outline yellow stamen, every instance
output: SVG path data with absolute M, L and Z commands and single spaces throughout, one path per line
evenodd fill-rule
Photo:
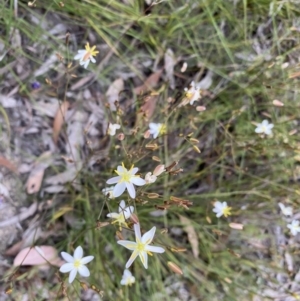
M 74 267 L 79 268 L 81 265 L 81 263 L 79 259 L 78 259 L 76 260 L 75 260 L 73 264 L 74 264 Z
M 191 98 L 193 97 L 194 93 L 190 92 L 186 92 L 186 95 L 185 96 L 190 99 Z
M 130 179 L 134 177 L 139 177 L 131 174 L 133 173 L 131 173 L 131 172 L 134 167 L 134 166 L 133 164 L 129 170 L 128 171 L 125 167 L 123 162 L 122 161 L 122 166 L 124 170 L 120 172 L 117 170 L 114 171 L 122 178 L 119 181 L 119 183 L 124 182 L 130 182 Z
M 145 246 L 146 245 L 140 242 L 138 242 L 137 245 L 137 250 L 140 252 L 144 251 Z
M 86 53 L 83 58 L 83 62 L 84 61 L 88 60 L 91 56 L 96 56 L 97 53 L 99 53 L 99 51 L 95 51 L 96 47 L 97 46 L 93 46 L 91 49 L 88 42 L 85 46 L 86 52 Z
M 159 134 L 162 135 L 167 133 L 167 128 L 165 124 L 161 124 L 160 128 L 159 129 Z
M 232 214 L 231 213 L 230 211 L 232 210 L 232 207 L 227 207 L 223 209 L 223 213 L 225 217 L 227 217 Z

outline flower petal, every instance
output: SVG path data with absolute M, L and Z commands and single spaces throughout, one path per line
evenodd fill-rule
M 74 56 L 74 60 L 81 60 L 83 56 L 82 54 L 78 54 Z
M 113 193 L 114 197 L 120 197 L 118 196 L 122 195 L 126 188 L 126 186 L 125 182 L 123 182 L 116 184 L 116 186 L 114 188 Z
M 119 213 L 110 213 L 106 215 L 108 216 L 107 217 L 115 219 L 118 219 L 120 215 Z
M 130 182 L 138 186 L 142 186 L 146 184 L 146 181 L 143 179 L 139 177 L 132 177 L 130 180 Z
M 271 135 L 272 133 L 272 129 L 266 129 L 265 132 L 266 135 Z
M 132 206 L 130 206 L 126 208 L 123 212 L 125 219 L 128 219 L 134 211 L 134 207 Z
M 89 277 L 90 275 L 89 269 L 85 266 L 84 265 L 79 268 L 78 269 L 79 274 L 84 277 Z
M 90 262 L 94 259 L 94 256 L 87 256 L 83 258 L 82 257 L 81 262 L 82 264 L 86 264 Z
M 139 254 L 139 251 L 137 250 L 135 250 L 132 254 L 125 266 L 127 269 L 131 266 L 133 262 Z
M 87 68 L 90 61 L 89 59 L 87 60 L 86 60 L 83 67 L 86 69 Z
M 214 207 L 217 208 L 222 208 L 222 203 L 220 201 L 216 201 L 214 204 Z
M 157 131 L 159 124 L 155 123 L 149 123 L 149 126 L 150 130 Z
M 122 212 L 126 209 L 126 205 L 124 200 L 122 200 L 119 205 L 119 212 L 121 213 Z
M 74 264 L 72 263 L 66 263 L 62 265 L 59 270 L 61 273 L 68 273 L 74 268 Z
M 132 276 L 131 272 L 127 269 L 125 269 L 123 273 L 123 276 L 126 277 Z
M 134 224 L 134 228 L 136 239 L 137 242 L 141 242 L 142 238 L 141 237 L 140 224 L 138 223 L 136 224 Z
M 155 253 L 164 253 L 165 251 L 165 249 L 161 247 L 149 245 L 148 244 L 145 248 L 146 251 L 149 251 Z
M 148 256 L 147 252 L 143 251 L 144 252 L 139 252 L 139 256 L 146 270 L 148 267 Z
M 255 133 L 262 133 L 263 132 L 263 128 L 261 126 L 257 126 L 256 130 L 255 128 Z
M 73 269 L 72 269 L 69 275 L 69 283 L 71 284 L 74 280 L 77 274 L 77 269 L 75 268 Z
M 83 256 L 83 250 L 81 246 L 79 246 L 75 249 L 74 254 L 74 256 L 73 256 L 75 260 L 77 259 L 81 259 Z
M 117 168 L 117 171 L 120 173 L 124 173 L 122 172 L 126 171 L 128 170 L 121 165 L 120 164 Z
M 130 197 L 134 199 L 136 196 L 136 192 L 134 187 L 132 183 L 125 182 L 126 187 L 130 196 Z
M 131 174 L 134 175 L 136 174 L 139 168 L 135 167 L 131 170 Z
M 119 176 L 111 178 L 106 181 L 107 184 L 113 184 L 118 183 L 121 178 L 122 177 Z
M 70 254 L 69 254 L 65 252 L 61 252 L 61 255 L 65 261 L 69 263 L 73 263 L 74 261 L 73 255 L 72 257 Z
M 121 245 L 130 250 L 136 250 L 137 246 L 137 243 L 135 242 L 124 240 L 120 240 L 116 242 Z
M 152 229 L 148 231 L 143 235 L 142 240 L 141 238 L 142 243 L 146 244 L 150 244 L 152 241 L 155 234 L 156 228 L 157 227 L 153 227 Z

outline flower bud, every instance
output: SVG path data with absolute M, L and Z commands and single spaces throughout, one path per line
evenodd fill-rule
M 273 105 L 276 106 L 280 107 L 285 106 L 283 105 L 285 104 L 280 101 L 275 99 L 274 101 L 273 99 Z
M 193 148 L 196 152 L 201 153 L 200 149 L 195 145 L 193 145 Z
M 124 133 L 121 133 L 117 135 L 118 140 L 120 140 L 120 141 L 124 140 L 125 137 Z
M 162 174 L 165 170 L 165 165 L 160 165 L 162 164 L 158 165 L 155 169 L 154 168 L 153 175 L 158 176 Z
M 159 157 L 155 156 L 153 156 L 152 159 L 154 161 L 160 162 L 161 161 Z
M 148 193 L 147 196 L 148 198 L 153 199 L 155 198 L 159 198 L 159 194 L 155 193 Z
M 197 111 L 201 112 L 206 110 L 206 107 L 204 106 L 197 106 L 196 109 Z
M 243 224 L 237 223 L 229 223 L 229 227 L 233 229 L 239 230 L 243 230 Z
M 138 219 L 137 215 L 136 215 L 132 213 L 130 217 L 130 219 L 131 219 L 133 223 L 138 224 L 139 223 L 139 219 Z
M 158 145 L 155 143 L 151 144 L 148 144 L 145 146 L 146 148 L 151 150 L 154 151 L 157 149 L 158 149 Z
M 174 263 L 169 261 L 168 263 L 167 263 L 169 267 L 174 273 L 178 274 L 183 275 L 183 271 L 175 264 Z

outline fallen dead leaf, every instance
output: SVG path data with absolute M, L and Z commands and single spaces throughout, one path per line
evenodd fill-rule
M 19 223 L 35 213 L 38 207 L 37 203 L 35 202 L 28 208 L 24 210 L 19 214 L 1 222 L 0 223 L 0 228 L 3 228 L 14 224 Z
M 135 94 L 139 94 L 144 93 L 154 88 L 157 84 L 161 76 L 163 69 L 161 69 L 151 74 L 146 80 L 143 85 L 139 86 L 133 89 Z
M 141 113 L 142 111 L 148 119 L 151 118 L 155 111 L 158 96 L 155 92 L 145 96 L 143 99 L 144 102 L 140 109 Z M 157 84 L 159 80 L 163 70 L 161 69 L 154 73 L 149 76 L 143 85 L 140 86 L 135 88 L 134 91 L 135 94 L 141 94 L 153 89 Z M 136 123 L 139 124 L 140 114 L 137 114 L 137 119 Z
M 68 101 L 64 101 L 60 106 L 57 111 L 54 119 L 53 126 L 53 140 L 55 143 L 56 145 L 58 137 L 62 127 L 65 121 L 65 116 L 67 111 L 70 106 L 70 104 Z
M 27 193 L 32 194 L 38 192 L 40 189 L 44 174 L 44 168 L 40 168 L 39 166 L 39 169 L 36 169 L 31 172 L 26 184 L 27 188 Z
M 58 60 L 56 53 L 54 51 L 49 57 L 34 73 L 34 77 L 37 77 L 42 75 L 48 72 L 54 65 Z
M 158 96 L 156 95 L 147 95 L 149 96 L 144 97 L 144 104 L 141 106 L 140 111 L 143 112 L 148 119 L 151 118 L 155 111 L 156 105 L 158 98 Z
M 57 254 L 57 250 L 54 247 L 50 246 L 38 246 L 36 247 L 28 247 L 21 250 L 15 258 L 13 264 L 14 266 L 27 265 L 32 266 L 43 265 L 48 264 L 49 261 L 52 265 L 58 266 L 60 267 L 64 262 L 59 258 Z
M 116 108 L 114 102 L 119 99 L 119 96 L 120 92 L 124 90 L 124 82 L 122 78 L 118 78 L 110 85 L 106 93 L 107 100 L 110 106 L 110 108 L 112 111 L 116 111 Z
M 0 166 L 2 166 L 6 168 L 15 173 L 18 173 L 17 167 L 10 161 L 7 159 L 1 156 L 0 157 Z
M 23 240 L 22 240 L 20 241 L 19 241 L 13 245 L 5 251 L 4 255 L 8 256 L 12 256 L 16 255 L 19 251 L 23 244 Z
M 191 220 L 181 215 L 179 215 L 180 220 L 184 227 L 184 231 L 187 233 L 189 242 L 190 242 L 192 249 L 193 254 L 195 258 L 198 258 L 199 256 L 199 243 L 197 234 L 194 227 L 193 228 Z
M 44 174 L 45 169 L 51 164 L 52 160 L 52 154 L 50 151 L 46 151 L 48 152 L 45 152 L 36 160 L 34 168 L 32 170 L 29 175 L 26 186 L 27 188 L 27 192 L 28 194 L 32 194 L 37 192 L 40 190 Z
M 170 88 L 172 89 L 176 88 L 175 87 L 174 68 L 176 64 L 176 59 L 173 51 L 171 50 L 173 49 L 168 48 L 164 56 L 164 62 L 165 70 L 167 78 L 169 81 Z

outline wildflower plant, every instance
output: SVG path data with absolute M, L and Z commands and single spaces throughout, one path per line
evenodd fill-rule
M 130 218 L 131 215 L 134 211 L 134 207 L 132 206 L 126 207 L 125 202 L 123 199 L 120 203 L 119 208 L 119 213 L 110 213 L 106 216 L 115 220 L 111 223 L 118 223 L 120 227 L 123 225 L 126 227 L 128 227 L 126 220 Z
M 136 191 L 134 185 L 141 186 L 145 185 L 146 183 L 147 182 L 138 175 L 136 175 L 138 168 L 133 165 L 132 165 L 130 169 L 125 168 L 124 164 L 122 163 L 121 167 L 120 164 L 115 171 L 118 175 L 119 176 L 111 178 L 105 182 L 110 185 L 113 184 L 117 184 L 114 186 L 113 193 L 114 197 L 118 197 L 122 195 L 127 188 L 128 194 L 129 192 L 130 197 L 134 199 L 136 196 Z
M 267 120 L 263 120 L 262 123 L 258 124 L 255 130 L 256 133 L 260 134 L 264 134 L 268 136 L 271 136 L 272 134 L 272 130 L 274 126 L 274 125 Z
M 119 240 L 118 243 L 119 244 L 132 251 L 134 251 L 125 266 L 128 269 L 132 264 L 135 259 L 139 256 L 140 259 L 146 270 L 148 267 L 148 254 L 152 256 L 152 253 L 163 253 L 165 252 L 164 248 L 150 245 L 154 237 L 156 229 L 156 227 L 154 227 L 150 230 L 141 236 L 140 224 L 134 224 L 134 229 L 136 242 L 129 241 L 123 240 Z
M 135 278 L 130 271 L 131 270 L 125 269 L 120 283 L 122 284 L 120 285 L 124 285 L 128 286 L 127 285 L 131 286 L 134 282 L 135 284 Z
M 251 211 L 274 211 L 284 224 L 283 231 L 288 236 L 296 236 L 300 231 L 299 222 L 294 215 L 293 207 L 278 203 L 277 195 L 291 192 L 273 174 L 288 174 L 290 181 L 298 176 L 288 172 L 288 164 L 292 164 L 299 146 L 291 125 L 287 136 L 280 125 L 295 119 L 294 115 L 286 116 L 278 110 L 283 106 L 283 102 L 273 101 L 278 107 L 272 108 L 262 100 L 272 96 L 262 94 L 257 107 L 251 105 L 257 92 L 250 89 L 255 79 L 251 74 L 251 82 L 241 83 L 238 71 L 245 74 L 235 65 L 232 44 L 226 41 L 227 20 L 224 20 L 223 48 L 216 53 L 225 54 L 233 61 L 224 66 L 224 56 L 214 65 L 200 55 L 194 53 L 198 46 L 183 30 L 178 40 L 193 43 L 186 48 L 194 51 L 186 55 L 178 54 L 178 61 L 189 57 L 189 61 L 197 60 L 197 64 L 187 71 L 197 70 L 197 74 L 192 75 L 195 81 L 188 81 L 189 73 L 175 73 L 176 85 L 172 84 L 169 69 L 154 85 L 149 81 L 131 98 L 126 99 L 125 106 L 121 100 L 128 88 L 127 83 L 112 98 L 115 102 L 115 111 L 103 98 L 102 102 L 106 124 L 96 142 L 103 147 L 100 152 L 94 151 L 89 140 L 88 127 L 84 129 L 84 137 L 87 147 L 72 147 L 79 152 L 68 164 L 76 166 L 76 175 L 71 179 L 69 203 L 53 214 L 53 221 L 59 220 L 59 225 L 64 222 L 67 233 L 63 248 L 78 246 L 72 255 L 61 251 L 61 257 L 66 262 L 56 269 L 62 273 L 57 275 L 63 295 L 68 295 L 64 275 L 69 273 L 67 282 L 78 291 L 79 285 L 85 291 L 89 289 L 100 294 L 102 285 L 109 299 L 132 300 L 144 300 L 143 289 L 149 293 L 149 300 L 160 300 L 164 297 L 155 295 L 157 287 L 165 292 L 168 298 L 172 292 L 166 285 L 171 273 L 175 274 L 177 283 L 187 284 L 186 279 L 201 282 L 196 295 L 212 300 L 222 299 L 235 300 L 232 296 L 234 290 L 247 291 L 236 275 L 249 274 L 249 268 L 258 270 L 246 252 L 242 253 L 245 269 L 239 261 L 240 255 L 234 249 L 241 246 L 235 235 L 236 231 L 244 231 L 242 237 L 246 240 L 247 234 L 254 232 L 251 222 L 244 226 L 240 220 Z M 85 48 L 70 56 L 86 69 L 97 60 L 98 49 L 87 42 Z M 118 2 L 114 9 L 105 8 L 104 29 L 95 31 L 102 34 L 101 39 L 113 44 L 106 34 L 113 26 L 105 24 L 123 4 Z M 261 140 L 257 134 L 272 137 L 274 125 L 265 118 L 254 130 L 249 120 L 256 120 L 263 115 L 276 123 L 276 139 Z M 147 21 L 132 25 L 124 35 L 129 38 L 137 25 L 150 32 L 148 26 L 157 27 L 157 20 L 148 17 Z M 68 82 L 63 100 L 67 98 L 70 81 L 76 78 L 75 68 L 61 57 L 60 61 L 65 63 Z M 211 71 L 215 72 L 211 89 L 200 89 L 200 78 Z M 205 13 L 205 22 L 216 24 L 212 19 L 214 15 L 209 3 L 204 7 L 199 4 Z M 134 70 L 134 64 L 114 45 L 113 53 Z M 93 79 L 99 80 L 99 91 L 109 82 L 102 69 Z M 258 174 L 250 174 L 252 161 L 261 162 Z M 88 152 L 87 164 L 81 168 L 80 155 Z M 272 63 L 255 71 L 263 77 L 264 68 L 271 72 Z M 132 20 L 139 8 L 130 15 L 121 14 L 123 20 Z M 280 170 L 276 163 L 285 157 L 289 158 Z M 170 22 L 170 36 L 180 28 Z M 265 165 L 270 156 L 273 161 L 272 172 Z M 59 89 L 47 78 L 46 82 L 54 92 Z M 235 90 L 243 86 L 241 98 L 236 97 Z M 215 38 L 220 36 L 218 27 L 218 35 L 212 35 L 212 45 L 219 43 Z M 88 249 L 92 255 L 83 258 L 83 249 Z M 265 187 L 272 187 L 276 191 L 273 196 Z M 151 6 L 151 13 L 155 14 L 157 4 Z M 259 82 L 265 84 L 268 80 L 267 76 Z M 116 68 L 116 74 L 121 74 L 123 69 Z M 260 204 L 262 199 L 268 201 L 268 205 Z M 266 219 L 260 218 L 259 222 L 267 224 Z M 151 33 L 151 45 L 156 42 Z M 249 70 L 254 70 L 258 64 L 253 64 Z M 248 28 L 244 28 L 243 34 L 248 35 Z M 233 98 L 227 103 L 226 94 Z M 115 20 L 114 27 L 120 24 L 119 20 Z M 116 31 L 112 38 L 120 36 Z M 248 240 L 256 246 L 261 244 Z M 280 148 L 282 140 L 286 146 Z M 233 89 L 227 82 L 235 85 Z M 76 90 L 75 84 L 70 91 Z
M 60 268 L 60 272 L 65 273 L 70 273 L 69 276 L 69 283 L 73 282 L 78 272 L 81 276 L 85 277 L 89 277 L 90 276 L 90 272 L 88 268 L 85 265 L 92 261 L 94 258 L 94 256 L 89 256 L 83 257 L 83 250 L 81 246 L 78 246 L 75 250 L 73 256 L 65 252 L 61 252 L 61 254 L 66 263 L 61 266 Z
M 95 63 L 96 63 L 96 61 L 94 57 L 95 56 L 100 52 L 96 50 L 96 46 L 93 46 L 91 49 L 89 43 L 86 43 L 85 48 L 84 50 L 78 50 L 78 53 L 79 54 L 75 55 L 74 60 L 79 60 L 79 64 L 85 68 L 85 70 L 88 66 L 90 62 Z

